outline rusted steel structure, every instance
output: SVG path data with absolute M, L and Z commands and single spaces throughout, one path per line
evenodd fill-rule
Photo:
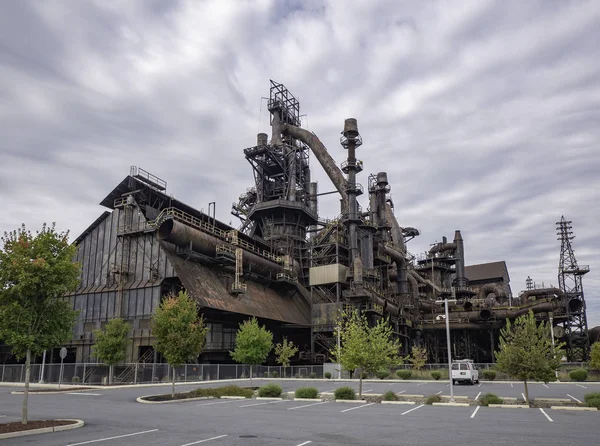
M 455 230 L 453 239 L 434 243 L 427 252 L 416 256 L 409 251 L 408 243 L 421 233 L 413 227 L 400 225 L 396 216 L 401 214 L 390 198 L 391 185 L 386 172 L 366 174 L 367 188 L 359 183 L 364 164 L 356 157 L 363 143 L 356 118 L 350 118 L 341 123 L 341 143 L 348 157 L 338 166 L 318 136 L 301 127 L 299 101 L 281 84 L 271 81 L 269 104 L 271 135 L 259 132 L 255 145 L 242 151 L 254 174 L 254 182 L 232 207 L 232 213 L 242 221 L 237 229 L 216 219 L 212 202 L 208 214 L 176 199 L 167 192 L 167 182 L 136 167 L 99 203 L 108 209 L 77 238 L 77 259 L 82 265 L 81 286 L 73 295 L 65 296 L 81 313 L 70 348 L 71 357 L 79 362 L 92 359 L 93 331 L 115 316 L 132 322 L 131 345 L 127 361 L 159 360 L 151 348 L 150 318 L 165 294 L 185 288 L 197 302 L 210 327 L 202 362 L 228 362 L 238 323 L 254 315 L 274 332 L 276 341 L 284 336 L 302 347 L 294 362 L 324 362 L 338 343 L 335 328 L 338 312 L 347 305 L 363 311 L 372 323 L 387 317 L 406 354 L 413 344 L 426 346 L 431 362 L 443 362 L 447 356 L 443 307 L 435 301 L 452 297 L 450 308 L 451 345 L 454 357 L 492 363 L 500 329 L 507 318 L 512 319 L 531 310 L 542 321 L 554 316 L 554 335 L 580 350 L 571 357 L 584 358 L 587 350 L 579 340 L 587 330 L 580 269 L 564 249 L 561 288 L 531 289 L 513 298 L 505 262 L 466 266 L 466 244 L 460 230 Z M 334 191 L 340 197 L 340 208 L 330 220 L 318 215 L 318 185 L 311 181 L 310 153 L 329 175 Z M 568 274 L 575 274 L 575 285 L 567 289 Z M 360 206 L 359 197 L 365 194 L 366 209 Z

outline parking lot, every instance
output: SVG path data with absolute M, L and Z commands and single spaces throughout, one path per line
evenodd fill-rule
M 30 416 L 33 420 L 54 417 L 85 419 L 86 427 L 71 431 L 12 439 L 0 444 L 23 445 L 160 445 L 189 446 L 197 444 L 220 445 L 434 445 L 460 441 L 490 445 L 521 444 L 541 445 L 575 443 L 579 445 L 596 445 L 600 413 L 531 409 L 509 409 L 478 407 L 443 407 L 349 403 L 248 400 L 203 400 L 172 404 L 149 405 L 136 403 L 134 398 L 144 395 L 168 393 L 171 387 L 130 388 L 114 390 L 96 389 L 82 393 L 37 395 L 30 396 Z M 449 393 L 445 382 L 411 382 L 389 383 L 383 382 L 364 382 L 364 390 L 371 394 L 391 390 L 398 393 L 424 394 Z M 532 384 L 531 396 L 562 398 L 567 394 L 577 398 L 600 388 L 598 384 L 583 384 L 587 389 L 571 384 Z M 492 391 L 498 395 L 518 397 L 522 390 L 522 383 L 484 383 L 480 386 L 456 386 L 456 394 L 475 397 L 478 393 Z M 14 388 L 0 388 L 0 422 L 19 420 L 22 396 L 9 394 Z M 358 383 L 322 381 L 313 383 L 291 380 L 278 382 L 288 391 L 304 385 L 314 385 L 323 392 L 344 385 L 357 387 Z M 199 385 L 178 386 L 177 391 L 189 390 Z M 263 385 L 268 380 L 255 380 L 254 385 Z

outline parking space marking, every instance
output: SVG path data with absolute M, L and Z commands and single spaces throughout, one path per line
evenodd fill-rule
M 544 387 L 548 388 L 550 387 L 545 384 L 542 384 Z
M 526 401 L 526 397 L 525 397 L 524 393 L 521 393 L 522 396 L 524 401 Z
M 87 444 L 116 439 L 134 436 L 158 431 L 160 429 L 152 429 L 154 430 L 150 430 L 134 433 L 111 437 L 93 440 L 77 443 L 70 444 L 67 446 L 77 446 Z
M 335 391 L 337 389 L 333 389 L 329 390 L 323 391 L 320 393 L 330 393 Z
M 198 444 L 206 442 L 217 439 L 226 437 L 228 435 L 221 435 L 219 436 L 218 436 L 202 440 L 196 442 L 188 443 L 181 446 L 189 446 Z
M 102 394 L 93 393 L 75 392 L 68 392 L 65 394 L 72 395 L 76 395 L 93 396 L 101 396 Z
M 302 405 L 300 406 L 296 406 L 291 408 L 285 409 L 288 410 L 294 410 L 317 405 L 325 404 L 327 403 L 325 400 L 324 402 L 320 402 L 311 404 Z
M 582 388 L 586 389 L 588 388 L 584 386 L 579 384 L 576 384 L 577 386 Z
M 418 386 L 421 386 L 427 384 L 426 382 L 422 383 L 416 385 Z
M 398 395 L 406 392 L 406 388 L 405 390 L 398 392 L 395 394 Z
M 418 409 L 419 409 L 425 405 L 422 405 L 424 404 L 420 405 L 407 411 L 402 413 L 401 415 L 405 415 L 409 413 Z
M 232 400 L 223 401 L 207 403 L 202 404 L 198 404 L 197 407 L 213 405 L 218 404 L 223 404 L 228 403 L 239 402 L 239 400 L 235 400 L 236 399 Z
M 438 395 L 442 393 L 442 391 L 440 391 L 435 394 Z
M 477 406 L 471 415 L 470 418 L 473 419 L 477 413 L 481 406 Z
M 475 398 L 475 400 L 479 400 L 478 399 L 482 392 L 479 392 Z
M 578 399 L 574 397 L 569 394 L 567 394 L 567 396 L 579 403 L 581 403 L 583 402 Z
M 308 441 L 304 442 L 300 444 L 296 445 L 298 446 L 302 446 L 306 445 L 310 443 L 312 443 L 312 441 Z
M 541 407 L 540 410 L 550 422 L 553 422 L 552 417 L 551 419 Z
M 373 391 L 373 389 L 369 389 L 367 390 L 363 390 L 363 392 L 369 392 Z
M 511 389 L 513 387 L 513 383 L 511 381 L 510 386 L 511 384 Z
M 481 383 L 477 386 L 480 387 L 482 386 L 482 383 Z
M 280 403 L 286 401 L 284 400 L 279 400 L 277 401 L 273 401 L 261 403 L 257 403 L 248 405 L 239 406 L 239 408 L 249 407 L 256 406 L 272 404 Z
M 347 409 L 341 411 L 340 413 L 344 413 L 345 412 L 362 408 L 375 404 L 376 403 L 367 403 L 369 404 L 365 404 L 354 407 Z

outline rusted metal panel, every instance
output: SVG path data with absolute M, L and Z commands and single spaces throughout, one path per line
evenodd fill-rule
M 186 261 L 167 251 L 167 257 L 179 278 L 188 292 L 198 303 L 202 307 L 210 308 L 296 324 L 305 325 L 310 325 L 310 305 L 297 293 L 290 297 L 285 297 L 273 289 L 251 281 L 246 281 L 247 291 L 236 296 L 230 295 L 226 286 L 217 275 L 215 271 L 201 264 L 191 261 Z
M 325 303 L 321 304 L 316 304 L 312 306 L 312 314 L 311 321 L 314 331 L 332 331 L 334 328 L 340 311 L 342 307 L 342 303 Z
M 347 266 L 340 264 L 331 264 L 309 268 L 309 278 L 310 286 L 314 286 L 334 283 L 346 281 Z

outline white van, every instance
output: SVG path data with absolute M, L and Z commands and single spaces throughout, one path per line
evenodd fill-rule
M 452 362 L 452 376 L 453 384 L 460 383 L 468 383 L 472 385 L 479 382 L 479 373 L 477 369 L 476 369 L 472 360 L 458 360 Z

